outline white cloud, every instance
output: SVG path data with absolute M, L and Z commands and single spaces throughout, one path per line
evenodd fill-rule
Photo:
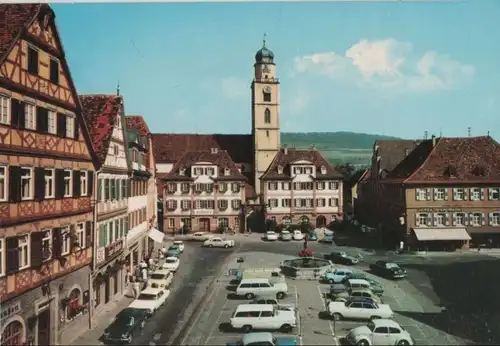
M 415 56 L 412 44 L 405 42 L 400 42 L 394 39 L 390 39 L 370 41 L 365 39 L 355 44 L 342 54 L 338 54 L 334 52 L 317 53 L 294 58 L 294 74 L 301 73 L 313 73 L 325 75 L 333 79 L 356 83 L 358 86 L 400 91 L 423 92 L 434 90 L 453 88 L 474 75 L 476 69 L 470 65 L 463 64 L 445 55 L 433 51 L 429 51 L 420 56 Z
M 232 99 L 236 99 L 248 96 L 250 92 L 247 84 L 244 80 L 234 77 L 228 77 L 221 80 L 221 86 L 224 94 L 227 98 Z
M 297 91 L 295 92 L 294 92 L 290 102 L 287 102 L 286 109 L 287 109 L 287 113 L 291 115 L 295 115 L 303 113 L 303 111 L 305 111 L 309 105 L 310 101 L 310 95 L 308 92 L 302 91 Z

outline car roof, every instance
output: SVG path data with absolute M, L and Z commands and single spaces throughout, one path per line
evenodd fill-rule
M 371 298 L 367 297 L 349 297 L 349 299 L 348 300 L 352 302 L 367 302 L 371 303 L 375 301 Z
M 127 307 L 119 312 L 115 317 L 118 318 L 124 316 L 136 316 L 146 314 L 148 313 L 148 309 L 144 309 L 134 308 Z
M 178 258 L 173 256 L 168 256 L 170 257 L 166 257 L 165 260 L 170 260 L 168 259 L 173 260 L 174 260 L 178 261 L 179 259 Z
M 169 248 L 178 248 L 178 245 L 176 244 L 172 244 L 172 246 L 171 244 Z
M 349 268 L 337 268 L 336 267 L 335 272 L 342 271 L 346 272 L 353 273 L 353 270 Z
M 347 281 L 351 284 L 368 284 L 369 286 L 369 282 L 367 280 L 363 279 L 350 279 Z
M 265 283 L 269 282 L 269 279 L 267 278 L 249 278 L 247 279 L 243 278 L 240 283 L 240 284 L 245 283 Z
M 173 244 L 183 244 L 183 241 L 181 240 L 174 240 Z
M 244 335 L 242 339 L 244 345 L 250 344 L 251 343 L 267 341 L 272 341 L 273 337 L 272 333 L 268 332 L 257 332 L 253 333 L 249 333 Z
M 390 319 L 374 319 L 372 321 L 376 327 L 383 326 L 390 327 L 394 327 L 401 328 L 399 324 L 397 322 Z
M 171 272 L 167 269 L 165 269 L 161 268 L 163 269 L 158 269 L 151 273 L 154 274 L 167 274 Z
M 142 294 L 152 294 L 156 295 L 157 294 L 164 289 L 158 288 L 148 287 L 146 288 L 139 293 Z
M 246 311 L 273 311 L 274 309 L 275 308 L 271 305 L 267 304 L 241 304 L 237 306 L 236 310 L 237 312 Z

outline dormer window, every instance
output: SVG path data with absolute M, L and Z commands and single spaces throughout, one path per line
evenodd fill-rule
M 283 174 L 283 167 L 280 165 L 279 164 L 277 168 L 278 174 Z
M 216 147 L 212 148 L 211 149 L 211 153 L 213 154 L 217 154 L 218 152 L 218 148 L 214 148 Z
M 230 169 L 229 168 L 225 168 L 224 170 L 224 174 L 225 176 L 229 176 L 230 174 Z
M 325 166 L 321 166 L 320 168 L 321 174 L 326 174 L 326 167 Z
M 206 171 L 206 175 L 211 176 L 212 176 L 216 173 L 215 172 L 214 168 L 210 167 L 209 167 L 204 171 Z
M 484 176 L 485 174 L 485 168 L 483 166 L 479 165 L 477 165 L 474 169 L 472 173 L 476 176 Z
M 181 176 L 185 176 L 186 169 L 185 168 L 181 168 L 179 171 L 179 175 Z
M 452 178 L 456 178 L 457 176 L 457 170 L 455 165 L 449 165 L 446 169 L 446 175 Z

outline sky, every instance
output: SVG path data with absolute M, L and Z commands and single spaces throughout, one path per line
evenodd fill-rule
M 454 2 L 345 2 L 167 3 L 96 3 L 52 4 L 72 75 L 79 93 L 116 93 L 117 83 L 124 98 L 126 114 L 142 114 L 153 132 L 176 133 L 251 133 L 251 85 L 255 52 L 262 47 L 262 40 L 265 32 L 268 46 L 274 53 L 280 87 L 280 123 L 282 132 L 322 132 L 349 131 L 420 139 L 426 133 L 450 137 L 467 136 L 469 126 L 473 136 L 490 134 L 500 141 L 500 0 Z

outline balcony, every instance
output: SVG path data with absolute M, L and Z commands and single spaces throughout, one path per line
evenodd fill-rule
M 127 199 L 119 199 L 121 200 L 106 201 L 102 201 L 98 203 L 97 210 L 98 214 L 105 214 L 113 211 L 127 208 Z

